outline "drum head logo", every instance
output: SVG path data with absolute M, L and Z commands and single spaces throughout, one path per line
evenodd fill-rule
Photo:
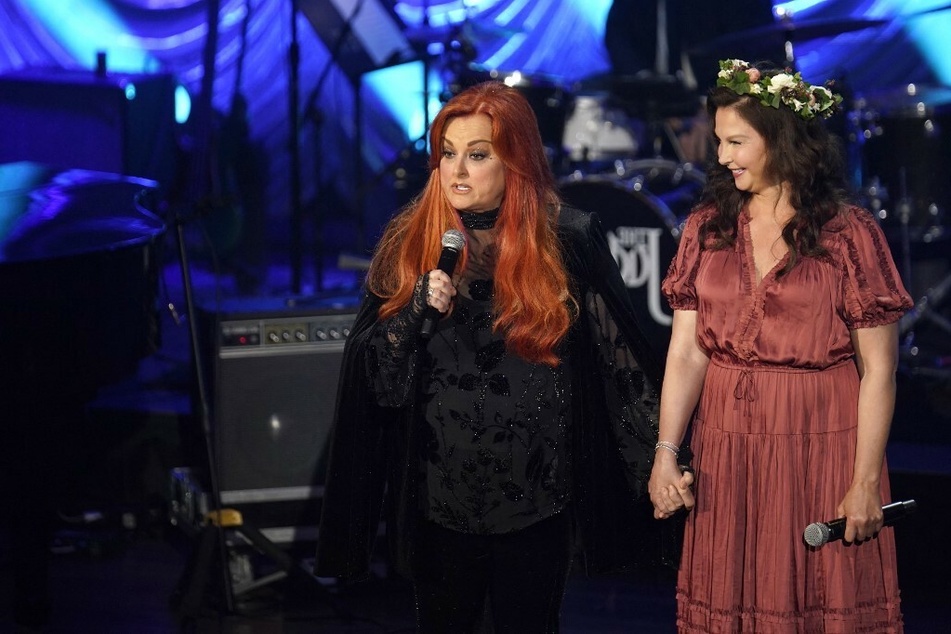
M 618 264 L 623 281 L 629 289 L 641 289 L 646 295 L 648 313 L 656 323 L 665 326 L 671 326 L 672 316 L 664 313 L 661 294 L 661 238 L 665 230 L 660 228 L 618 226 L 615 230 L 605 232 L 611 252 Z

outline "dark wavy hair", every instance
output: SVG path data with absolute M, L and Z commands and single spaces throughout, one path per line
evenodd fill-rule
M 732 108 L 766 140 L 766 173 L 790 188 L 789 197 L 796 214 L 783 229 L 782 237 L 789 247 L 791 255 L 781 275 L 789 272 L 800 257 L 822 255 L 825 251 L 819 243 L 821 228 L 838 213 L 846 202 L 843 153 L 840 140 L 828 130 L 820 117 L 806 122 L 785 105 L 775 108 L 763 105 L 759 100 L 748 95 L 740 95 L 725 87 L 715 87 L 708 93 L 707 110 L 712 122 L 720 108 Z M 735 243 L 738 216 L 753 194 L 737 189 L 731 171 L 713 158 L 707 168 L 707 181 L 697 208 L 715 206 L 716 212 L 700 228 L 700 240 L 710 248 L 725 248 Z M 763 70 L 764 75 L 775 74 L 776 70 Z

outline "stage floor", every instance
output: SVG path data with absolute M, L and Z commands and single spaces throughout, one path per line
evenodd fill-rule
M 135 378 L 104 389 L 88 408 L 81 454 L 87 462 L 77 463 L 70 499 L 55 522 L 49 570 L 51 616 L 46 629 L 15 629 L 12 623 L 12 581 L 8 564 L 14 544 L 1 531 L 0 632 L 99 633 L 158 633 L 184 631 L 172 607 L 182 580 L 192 579 L 186 571 L 196 540 L 168 521 L 169 469 L 200 458 L 204 450 L 192 406 L 193 386 L 189 329 L 164 310 L 161 349 L 143 361 Z M 900 578 L 907 633 L 918 634 L 946 631 L 951 620 L 951 583 L 946 573 L 951 565 L 942 530 L 951 523 L 951 442 L 945 402 L 951 381 L 942 375 L 908 370 L 899 375 L 899 405 L 888 453 L 894 499 L 916 498 L 920 511 L 895 527 Z M 244 634 L 323 632 L 414 632 L 412 593 L 405 583 L 389 575 L 381 562 L 376 579 L 352 588 L 278 581 L 242 598 L 233 614 L 208 601 L 186 631 Z M 674 571 L 646 570 L 622 575 L 587 578 L 578 571 L 571 577 L 562 615 L 563 633 L 674 632 Z M 359 273 L 325 268 L 321 282 L 316 284 L 313 269 L 305 272 L 303 293 L 292 294 L 290 270 L 278 263 L 255 286 L 252 301 L 279 302 L 334 296 L 345 302 L 356 301 Z M 207 307 L 249 298 L 233 274 L 216 274 L 201 264 L 191 266 L 196 297 Z M 180 268 L 173 261 L 164 269 L 161 304 L 172 302 L 178 315 L 187 315 Z M 103 514 L 102 522 L 76 522 L 75 517 L 88 510 Z

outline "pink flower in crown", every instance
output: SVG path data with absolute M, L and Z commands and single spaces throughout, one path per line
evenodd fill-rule
M 758 69 L 754 68 L 749 68 L 745 70 L 751 84 L 759 81 L 761 77 L 761 73 Z

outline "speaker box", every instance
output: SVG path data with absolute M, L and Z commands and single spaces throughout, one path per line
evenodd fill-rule
M 92 71 L 55 68 L 27 68 L 0 75 L 0 162 L 32 161 L 62 168 L 78 168 L 150 178 L 168 186 L 175 171 L 175 82 L 171 74 L 97 74 Z
M 316 540 L 329 439 L 343 349 L 356 313 L 354 307 L 296 306 L 278 310 L 200 311 L 203 331 L 213 333 L 213 355 L 205 369 L 210 372 L 212 429 L 215 440 L 218 481 L 222 506 L 240 511 L 245 523 L 263 532 L 274 544 Z

